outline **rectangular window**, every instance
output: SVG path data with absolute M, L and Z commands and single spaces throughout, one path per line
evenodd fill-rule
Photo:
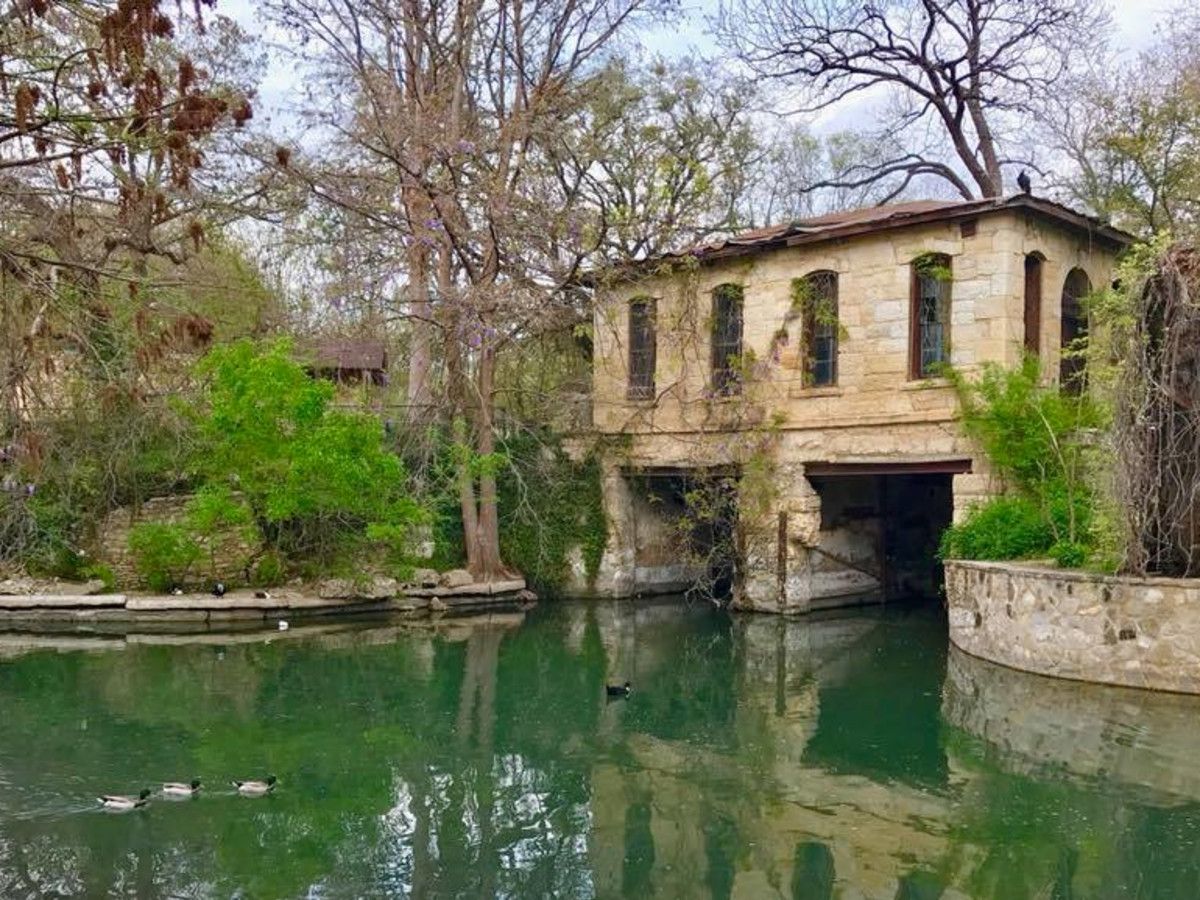
M 949 362 L 951 297 L 950 258 L 945 256 L 928 255 L 915 261 L 912 266 L 912 290 L 910 324 L 911 335 L 910 360 L 910 377 L 916 380 L 937 375 L 942 367 Z
M 629 308 L 629 374 L 627 397 L 631 400 L 652 400 L 655 396 L 656 340 L 656 301 L 648 298 L 639 298 L 632 301 Z
M 742 378 L 741 366 L 743 319 L 743 290 L 741 286 L 728 284 L 719 286 L 714 292 L 712 342 L 713 393 L 718 396 L 732 396 L 740 393 Z
M 806 277 L 808 291 L 806 299 L 804 329 L 807 338 L 806 355 L 806 384 L 813 386 L 831 386 L 837 383 L 838 330 L 838 312 L 837 275 L 832 272 L 817 272 Z

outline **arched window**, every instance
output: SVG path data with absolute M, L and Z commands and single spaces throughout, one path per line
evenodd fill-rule
M 718 396 L 731 396 L 740 393 L 742 378 L 741 366 L 743 323 L 743 305 L 744 293 L 741 284 L 722 284 L 713 291 L 712 336 L 711 345 L 712 385 L 713 393 Z
M 831 386 L 837 383 L 838 337 L 839 332 L 838 313 L 838 283 L 837 274 L 831 271 L 818 271 L 805 276 L 806 290 L 802 325 L 805 342 L 804 369 L 805 384 L 815 386 Z
M 1088 331 L 1088 319 L 1083 300 L 1091 291 L 1091 280 L 1081 268 L 1075 268 L 1070 271 L 1064 283 L 1061 300 L 1061 340 L 1060 385 L 1064 391 L 1074 394 L 1081 393 L 1086 385 L 1085 359 L 1082 354 L 1086 346 Z
M 951 260 L 949 256 L 929 253 L 917 258 L 911 265 L 910 350 L 910 379 L 920 379 L 937 375 L 950 358 L 951 290 Z
M 629 357 L 627 398 L 631 400 L 644 400 L 653 399 L 655 394 L 656 344 L 656 300 L 648 297 L 635 297 L 629 304 Z
M 1024 347 L 1027 353 L 1036 356 L 1040 354 L 1042 303 L 1042 281 L 1044 257 L 1039 253 L 1035 252 L 1026 255 L 1024 262 Z

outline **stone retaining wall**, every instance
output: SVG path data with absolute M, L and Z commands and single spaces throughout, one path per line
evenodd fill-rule
M 1112 577 L 1028 564 L 952 561 L 945 565 L 950 641 L 972 655 L 1022 670 L 1069 679 L 1188 693 L 1200 693 L 1200 579 Z
M 139 580 L 129 546 L 129 536 L 133 527 L 140 523 L 181 524 L 185 519 L 187 505 L 193 495 L 173 495 L 147 499 L 138 507 L 124 507 L 113 511 L 103 520 L 98 529 L 98 549 L 101 560 L 112 568 L 117 584 L 125 588 L 136 586 Z M 195 568 L 203 570 L 208 577 L 234 583 L 244 581 L 247 562 L 254 558 L 263 549 L 255 542 L 248 542 L 243 529 L 227 528 L 215 534 L 212 548 L 205 546 L 203 559 Z

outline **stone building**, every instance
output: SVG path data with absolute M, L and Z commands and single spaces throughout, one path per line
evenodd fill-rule
M 994 489 L 985 464 L 956 425 L 956 399 L 943 367 L 969 372 L 988 360 L 1012 366 L 1028 351 L 1041 358 L 1045 379 L 1080 385 L 1079 364 L 1060 350 L 1088 332 L 1081 297 L 1111 281 L 1116 256 L 1132 239 L 1124 233 L 1048 200 L 1019 195 L 978 201 L 918 201 L 839 213 L 750 232 L 621 272 L 600 284 L 594 318 L 593 433 L 602 464 L 610 538 L 593 591 L 606 597 L 672 591 L 704 578 L 729 578 L 738 607 L 789 613 L 934 589 L 939 575 L 934 552 L 941 529 Z

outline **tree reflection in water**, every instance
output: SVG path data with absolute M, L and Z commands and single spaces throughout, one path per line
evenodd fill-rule
M 1200 881 L 1200 765 L 1194 753 L 1200 709 L 1192 699 L 1069 687 L 946 654 L 944 627 L 935 613 L 890 610 L 789 622 L 660 604 L 544 604 L 527 623 L 512 615 L 418 630 L 380 623 L 291 629 L 286 636 L 231 636 L 193 645 L 151 636 L 82 638 L 31 650 L 28 636 L 0 635 L 0 710 L 0 896 L 283 897 L 301 896 L 946 898 L 1194 896 Z M 196 774 L 212 788 L 191 803 L 155 803 L 143 814 L 111 818 L 93 811 L 92 795 Z M 279 773 L 280 790 L 261 801 L 242 801 L 220 787 L 232 774 Z M 638 688 L 629 702 L 606 704 L 602 684 L 628 676 Z

